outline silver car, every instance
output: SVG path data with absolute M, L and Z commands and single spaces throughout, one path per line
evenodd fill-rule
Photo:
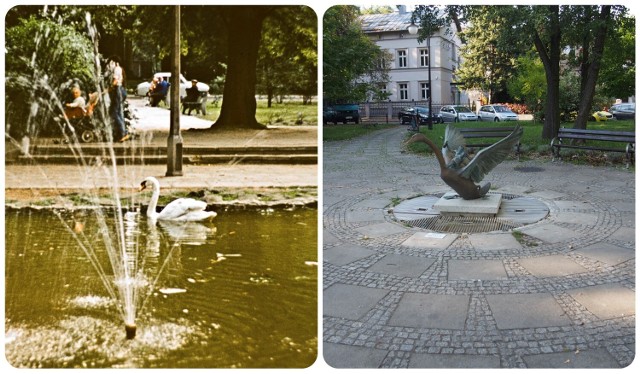
M 635 119 L 635 103 L 623 103 L 621 104 L 617 104 L 612 106 L 609 111 L 613 116 L 613 118 L 618 119 Z
M 474 121 L 478 121 L 478 116 L 469 109 L 468 107 L 459 105 L 446 105 L 441 108 L 439 114 L 444 122 L 453 122 Z
M 483 105 L 478 112 L 478 116 L 481 121 L 493 121 L 497 122 L 504 121 L 518 121 L 518 115 L 512 111 L 506 106 L 502 105 Z

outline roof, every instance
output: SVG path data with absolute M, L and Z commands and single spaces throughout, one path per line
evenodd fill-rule
M 385 14 L 373 14 L 360 16 L 363 32 L 367 33 L 406 30 L 411 23 L 412 12 L 399 13 L 395 13 Z

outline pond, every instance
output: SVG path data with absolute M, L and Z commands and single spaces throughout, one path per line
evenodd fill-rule
M 143 214 L 134 214 L 125 228 L 125 238 L 129 238 L 141 255 L 138 265 L 144 264 L 145 291 L 136 317 L 137 337 L 125 340 L 124 326 L 114 298 L 107 291 L 103 281 L 113 281 L 113 272 L 108 270 L 109 262 L 108 250 L 94 229 L 97 220 L 91 212 L 79 212 L 27 209 L 7 209 L 5 215 L 5 347 L 7 362 L 16 367 L 80 367 L 212 368 L 306 368 L 317 358 L 318 313 L 317 308 L 317 208 L 255 209 L 220 211 L 212 222 L 183 225 L 149 224 Z M 92 245 L 88 252 L 105 270 L 102 278 L 74 235 L 81 232 Z

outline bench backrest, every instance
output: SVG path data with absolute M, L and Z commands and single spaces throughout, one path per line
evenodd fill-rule
M 460 128 L 459 130 L 464 138 L 503 138 L 509 135 L 514 131 L 514 127 L 490 127 L 484 128 Z
M 560 128 L 558 134 L 558 138 L 593 140 L 620 142 L 635 143 L 635 132 L 620 131 L 602 130 L 582 129 L 564 128 Z

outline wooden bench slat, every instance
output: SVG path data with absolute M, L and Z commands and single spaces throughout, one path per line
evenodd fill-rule
M 572 135 L 558 135 L 558 139 L 579 139 L 586 140 L 601 141 L 620 142 L 633 143 L 635 142 L 635 138 L 626 137 L 602 136 L 584 135 L 574 134 Z
M 603 135 L 626 136 L 635 137 L 635 132 L 618 131 L 606 130 L 594 130 L 574 129 L 570 129 L 560 128 L 558 134 L 580 134 Z

